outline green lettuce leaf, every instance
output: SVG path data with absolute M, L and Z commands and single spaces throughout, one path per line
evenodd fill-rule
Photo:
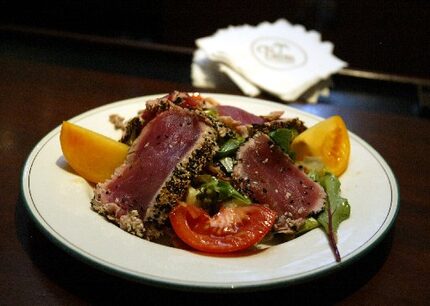
M 250 199 L 243 195 L 234 188 L 230 183 L 223 181 L 219 180 L 213 176 L 207 175 L 203 175 L 199 177 L 199 180 L 202 184 L 198 187 L 196 197 L 199 201 L 205 204 L 209 205 L 213 205 L 230 200 L 234 200 L 241 203 L 245 204 L 249 204 L 251 203 Z
M 298 133 L 295 129 L 279 128 L 269 133 L 270 138 L 287 154 L 294 160 L 295 158 L 295 152 L 292 151 L 290 147 L 293 140 L 298 134 Z
M 220 148 L 216 156 L 219 158 L 221 158 L 233 155 L 237 150 L 242 143 L 243 143 L 245 139 L 242 137 L 238 136 L 237 138 L 232 138 L 226 141 Z
M 340 261 L 340 256 L 337 247 L 337 231 L 341 222 L 349 218 L 351 209 L 347 199 L 340 196 L 340 182 L 337 177 L 330 173 L 326 173 L 325 175 L 318 177 L 318 181 L 327 193 L 326 206 L 325 210 L 320 214 L 318 215 L 317 220 L 324 229 L 328 236 L 337 261 Z
M 305 221 L 299 228 L 297 232 L 298 235 L 304 234 L 305 233 L 320 226 L 319 222 L 314 218 L 312 217 L 310 217 L 305 220 Z

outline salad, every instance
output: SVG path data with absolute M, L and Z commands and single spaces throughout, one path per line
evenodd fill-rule
M 339 176 L 347 169 L 350 151 L 348 133 L 342 118 L 334 116 L 308 128 L 299 118 L 285 118 L 282 112 L 271 113 L 264 116 L 257 116 L 233 106 L 228 106 L 198 94 L 174 92 L 168 95 L 147 102 L 145 109 L 129 120 L 113 115 L 110 119 L 123 133 L 119 142 L 68 122 L 63 123 L 60 138 L 63 153 L 70 166 L 82 177 L 95 184 L 94 197 L 91 202 L 91 208 L 127 232 L 149 240 L 157 241 L 166 240 L 173 246 L 189 248 L 208 253 L 226 253 L 240 251 L 261 245 L 275 244 L 295 238 L 315 228 L 320 228 L 326 232 L 336 260 L 341 261 L 336 245 L 336 234 L 340 223 L 349 217 L 350 209 L 348 201 L 341 196 Z

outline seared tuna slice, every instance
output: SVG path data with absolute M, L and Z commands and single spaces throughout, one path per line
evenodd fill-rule
M 308 178 L 278 146 L 274 144 L 266 134 L 258 133 L 244 144 L 239 150 L 237 154 L 237 164 L 234 169 L 233 177 L 238 187 L 246 194 L 255 201 L 262 204 L 266 204 L 278 214 L 278 219 L 274 229 L 278 232 L 290 232 L 296 227 L 300 225 L 309 215 L 320 211 L 323 207 L 326 194 L 321 186 Z
M 183 197 L 191 181 L 207 164 L 212 158 L 217 149 L 216 140 L 217 135 L 213 127 L 207 124 L 201 117 L 190 111 L 173 105 L 167 110 L 160 113 L 147 123 L 139 136 L 130 148 L 129 153 L 124 164 L 117 169 L 111 179 L 97 185 L 92 203 L 93 209 L 120 225 L 120 227 L 136 235 L 150 239 L 158 238 L 162 233 L 159 228 L 165 224 L 169 212 L 176 202 Z
M 255 124 L 262 124 L 264 123 L 264 119 L 260 117 L 250 113 L 242 109 L 233 106 L 225 105 L 218 105 L 216 108 L 220 116 L 229 116 L 236 121 L 240 122 L 242 125 Z

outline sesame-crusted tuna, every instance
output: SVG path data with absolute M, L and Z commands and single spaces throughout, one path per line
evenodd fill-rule
M 293 129 L 294 129 L 299 133 L 301 133 L 307 129 L 303 122 L 303 121 L 297 118 L 290 118 L 286 119 L 282 118 L 283 119 L 272 120 L 274 121 L 268 121 L 260 125 L 254 125 L 250 128 L 249 133 L 251 136 L 259 132 L 266 134 L 267 134 L 271 131 L 282 128 Z
M 278 232 L 290 232 L 299 226 L 310 214 L 319 212 L 323 207 L 326 195 L 322 187 L 307 177 L 280 148 L 272 142 L 266 134 L 258 133 L 242 146 L 237 153 L 237 164 L 234 169 L 233 176 L 235 182 L 239 189 L 255 201 L 262 204 L 266 204 L 278 214 L 278 220 L 273 229 Z
M 246 111 L 240 108 L 234 106 L 226 105 L 219 105 L 216 107 L 217 113 L 218 111 L 219 116 L 228 116 L 232 118 L 233 120 L 238 121 L 243 125 L 258 124 L 262 124 L 264 123 L 264 119 L 260 117 Z
M 97 184 L 92 202 L 93 209 L 102 214 L 125 230 L 129 232 L 148 239 L 158 238 L 162 234 L 161 230 L 168 218 L 168 214 L 177 201 L 183 197 L 191 181 L 211 160 L 217 149 L 216 139 L 217 135 L 216 130 L 203 118 L 194 112 L 175 105 L 169 105 L 168 109 L 157 114 L 145 125 L 139 136 L 133 143 L 124 164 L 118 168 L 110 179 L 105 182 Z

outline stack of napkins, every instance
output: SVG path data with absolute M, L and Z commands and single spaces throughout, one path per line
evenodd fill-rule
M 284 19 L 272 23 L 264 22 L 254 27 L 247 25 L 230 27 L 218 30 L 214 35 L 196 40 L 198 48 L 194 55 L 192 66 L 192 80 L 194 86 L 208 88 L 225 88 L 236 84 L 246 95 L 255 96 L 264 91 L 276 96 L 285 101 L 295 101 L 301 97 L 311 102 L 315 102 L 320 94 L 327 94 L 327 86 L 330 76 L 346 66 L 344 62 L 333 55 L 333 44 L 329 42 L 322 42 L 320 34 L 315 31 L 307 31 L 302 25 L 293 25 Z

